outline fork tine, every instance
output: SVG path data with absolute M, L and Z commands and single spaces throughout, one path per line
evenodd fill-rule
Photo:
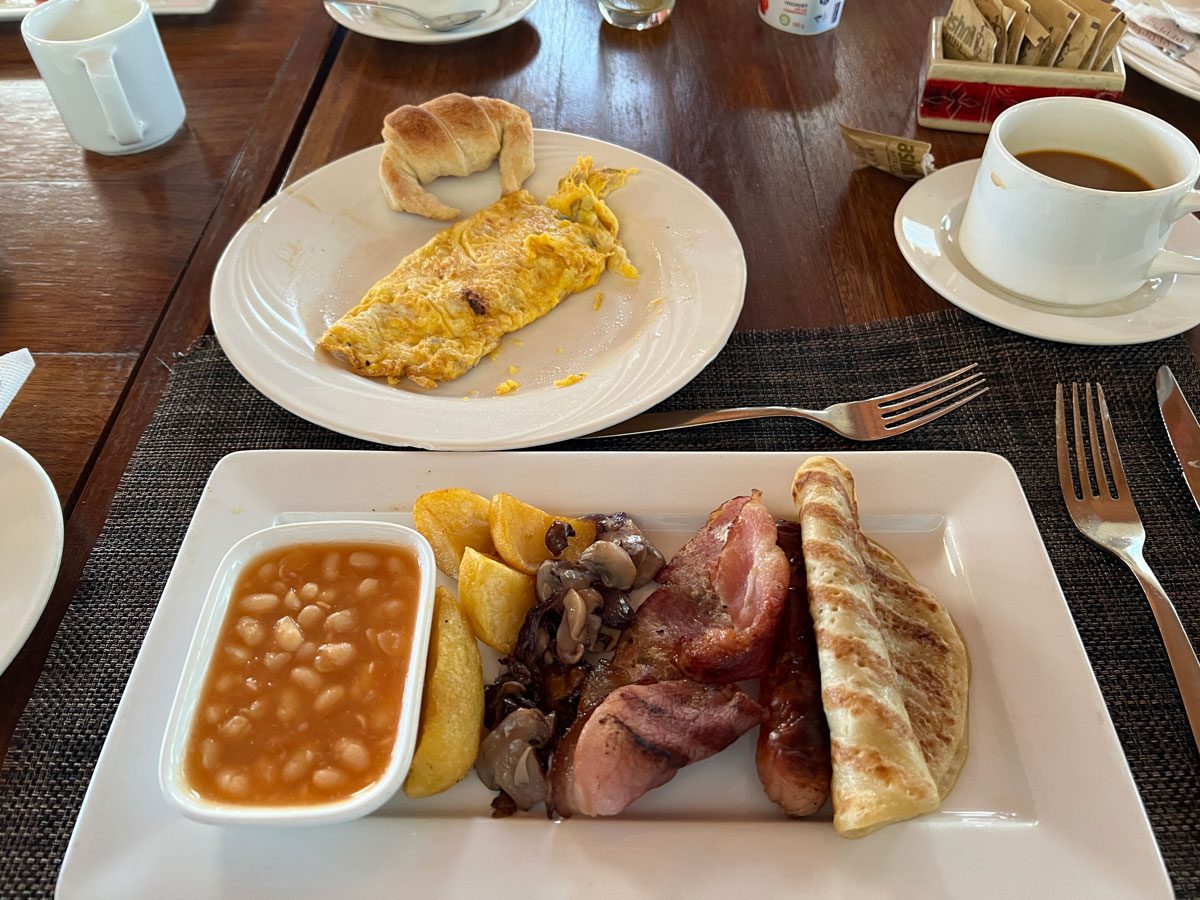
M 886 423 L 899 423 L 913 416 L 931 409 L 955 397 L 974 389 L 983 387 L 986 380 L 981 374 L 977 373 L 960 383 L 951 383 L 929 394 L 911 398 L 898 406 L 880 407 L 881 416 Z M 929 401 L 914 407 L 907 405 L 927 400 Z
M 921 393 L 928 389 L 958 377 L 967 372 L 978 367 L 978 363 L 973 363 L 954 371 L 914 386 L 869 399 L 877 403 L 886 403 L 902 399 L 917 393 Z
M 1075 446 L 1075 457 L 1079 480 L 1080 494 L 1085 499 L 1097 496 L 1092 487 L 1091 475 L 1088 464 L 1088 458 L 1085 452 L 1079 404 L 1078 384 L 1072 381 L 1072 406 Z
M 1110 484 L 1103 461 L 1097 429 L 1096 418 L 1094 410 L 1092 385 L 1089 381 L 1086 386 L 1085 395 L 1086 400 L 1088 432 L 1095 483 L 1098 495 L 1111 497 Z M 1100 391 L 1100 386 L 1097 382 L 1096 388 Z
M 1064 389 L 1062 383 L 1057 383 L 1055 397 L 1055 427 L 1059 480 L 1064 499 L 1068 506 L 1079 500 L 1075 487 L 1075 482 L 1071 467 L 1069 446 L 1066 433 L 1066 421 L 1064 399 Z
M 910 408 L 914 405 L 933 399 L 961 387 L 981 386 L 987 377 L 980 371 L 974 371 L 959 379 L 949 381 L 926 392 L 914 394 L 897 401 L 890 401 L 877 404 L 883 413 L 897 413 Z
M 1118 497 L 1130 495 L 1129 486 L 1126 479 L 1120 455 L 1118 446 L 1102 386 L 1097 383 L 1097 391 L 1106 449 L 1109 459 L 1112 472 L 1112 482 Z
M 983 388 L 946 406 L 929 413 L 916 419 L 910 419 L 894 424 L 888 424 L 884 426 L 889 436 L 902 434 L 933 421 L 959 408 L 974 399 L 987 392 L 990 388 L 984 387 Z

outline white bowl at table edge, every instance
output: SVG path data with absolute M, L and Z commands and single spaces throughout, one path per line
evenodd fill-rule
M 433 613 L 436 570 L 432 549 L 424 537 L 411 528 L 392 523 L 373 521 L 320 521 L 271 526 L 244 537 L 229 550 L 215 571 L 187 656 L 168 719 L 159 762 L 159 784 L 167 801 L 189 818 L 213 824 L 252 824 L 272 826 L 329 824 L 360 817 L 374 811 L 399 790 L 408 771 L 416 741 L 427 653 Z M 249 560 L 265 552 L 295 544 L 332 541 L 363 542 L 405 547 L 415 552 L 421 573 L 417 610 L 397 732 L 389 764 L 378 781 L 348 797 L 325 804 L 271 805 L 228 804 L 200 798 L 187 788 L 183 767 L 188 738 L 217 638 L 224 623 L 236 580 Z

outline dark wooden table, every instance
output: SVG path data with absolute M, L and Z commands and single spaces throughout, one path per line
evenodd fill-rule
M 525 21 L 498 33 L 458 44 L 423 46 L 389 43 L 338 31 L 311 0 L 220 0 L 210 16 L 158 20 L 190 114 L 185 132 L 163 149 L 119 160 L 86 154 L 70 143 L 13 25 L 0 27 L 0 206 L 8 218 L 0 234 L 0 351 L 29 346 L 39 367 L 0 424 L 0 433 L 23 445 L 45 464 L 61 494 L 68 523 L 63 566 L 47 611 L 24 651 L 0 679 L 0 751 L 26 702 L 132 450 L 151 416 L 173 355 L 185 351 L 208 326 L 208 283 L 223 246 L 254 208 L 281 184 L 377 140 L 385 112 L 453 90 L 504 98 L 527 107 L 536 126 L 590 135 L 638 150 L 672 166 L 711 195 L 729 216 L 745 248 L 750 276 L 740 328 L 817 327 L 905 316 L 946 307 L 906 266 L 892 238 L 892 214 L 908 184 L 855 163 L 840 143 L 838 122 L 929 140 L 941 165 L 980 155 L 984 137 L 915 128 L 915 109 L 929 20 L 946 6 L 942 0 L 888 4 L 851 0 L 838 30 L 816 37 L 796 37 L 763 25 L 750 2 L 682 0 L 668 24 L 643 34 L 603 26 L 593 0 L 545 0 Z M 1200 145 L 1200 106 L 1130 72 L 1125 101 L 1171 121 Z

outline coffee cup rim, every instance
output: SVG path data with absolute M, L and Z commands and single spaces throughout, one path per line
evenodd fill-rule
M 1044 97 L 1025 101 L 1010 107 L 1002 112 L 993 122 L 992 129 L 996 134 L 996 146 L 1004 158 L 1038 181 L 1096 195 L 1113 196 L 1147 196 L 1175 191 L 1183 187 L 1192 188 L 1200 177 L 1200 151 L 1185 134 L 1173 125 L 1158 117 L 1139 109 L 1095 98 L 1077 97 Z M 1136 191 L 1115 191 L 1078 185 L 1051 177 L 1023 163 L 1006 145 L 1000 131 L 1006 118 L 1016 111 L 1032 105 L 1077 105 L 1077 103 L 1089 105 L 1102 104 L 1107 108 L 1116 110 L 1115 115 L 1128 115 L 1135 119 L 1148 120 L 1166 128 L 1181 140 L 1183 144 L 1191 149 L 1191 163 L 1189 172 L 1173 183 L 1148 190 Z M 1044 149 L 1081 153 L 1086 152 L 1066 147 L 1048 148 Z
M 147 0 L 130 0 L 137 6 L 137 10 L 132 17 L 108 30 L 85 38 L 65 40 L 58 40 L 31 33 L 30 23 L 36 23 L 39 17 L 46 14 L 45 10 L 52 9 L 58 4 L 53 1 L 42 4 L 29 11 L 21 20 L 21 32 L 25 40 L 53 46 L 66 47 L 84 45 L 108 37 L 137 22 L 150 13 Z M 70 0 L 58 0 L 58 3 L 72 2 Z

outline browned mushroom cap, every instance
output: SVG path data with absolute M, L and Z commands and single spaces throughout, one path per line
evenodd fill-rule
M 556 634 L 556 653 L 560 661 L 567 664 L 575 664 L 595 642 L 601 622 L 599 616 L 594 613 L 603 605 L 603 599 L 598 591 L 586 588 L 579 591 L 570 589 L 563 597 L 563 615 Z
M 548 742 L 553 732 L 553 723 L 537 709 L 518 709 L 507 716 L 481 743 L 475 766 L 478 777 L 490 790 L 502 790 L 523 810 L 527 810 L 545 799 L 547 791 L 545 772 L 535 750 Z
M 637 567 L 627 552 L 615 542 L 607 541 L 597 541 L 584 550 L 580 557 L 580 563 L 595 572 L 604 586 L 620 590 L 627 590 L 632 587 L 637 576 Z

